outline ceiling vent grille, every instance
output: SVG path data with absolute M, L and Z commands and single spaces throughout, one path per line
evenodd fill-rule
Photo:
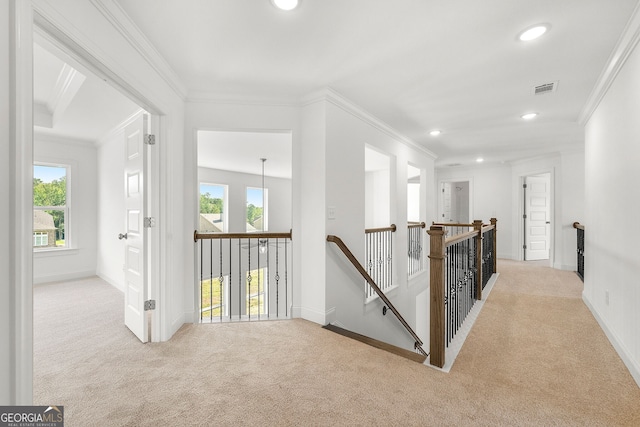
M 556 81 L 539 85 L 533 87 L 533 95 L 541 95 L 549 93 L 552 93 L 556 91 L 558 82 Z

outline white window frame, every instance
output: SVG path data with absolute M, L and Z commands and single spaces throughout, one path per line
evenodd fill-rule
M 71 200 L 71 185 L 72 165 L 68 163 L 59 162 L 34 161 L 32 166 L 56 167 L 65 169 L 66 184 L 65 195 L 65 206 L 39 206 L 33 205 L 33 210 L 49 211 L 54 210 L 64 211 L 65 241 L 65 246 L 60 246 L 33 247 L 33 250 L 37 252 L 56 251 L 60 251 L 72 249 L 72 234 L 70 207 L 72 203 Z
M 226 184 L 215 183 L 206 181 L 200 181 L 198 185 L 198 204 L 197 206 L 198 218 L 201 213 L 200 210 L 200 204 L 201 186 L 203 185 L 221 187 L 223 188 L 223 210 L 222 214 L 223 228 L 224 233 L 228 232 L 229 227 L 228 220 L 229 217 L 228 212 L 228 185 Z
M 34 230 L 33 234 L 34 240 L 33 244 L 34 248 L 40 247 L 44 247 L 48 246 L 48 233 L 44 232 L 35 232 Z M 40 241 L 40 244 L 38 244 L 38 241 Z

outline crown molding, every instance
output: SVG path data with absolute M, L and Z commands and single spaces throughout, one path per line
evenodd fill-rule
M 175 72 L 158 51 L 126 13 L 118 3 L 112 0 L 90 0 L 95 7 L 127 41 L 149 64 L 183 101 L 187 99 L 187 88 Z
M 321 101 L 329 102 L 334 105 L 380 131 L 386 134 L 395 140 L 413 149 L 420 151 L 435 160 L 437 156 L 436 154 L 407 137 L 403 135 L 386 123 L 368 112 L 331 88 L 326 88 L 320 91 L 314 92 L 303 98 L 301 104 L 302 107 Z
M 245 105 L 264 106 L 287 107 L 296 107 L 300 106 L 300 101 L 298 97 L 266 97 L 251 96 L 236 94 L 223 94 L 214 92 L 202 91 L 189 91 L 186 100 L 189 103 L 210 103 L 222 105 Z
M 640 2 L 633 12 L 618 41 L 595 85 L 586 103 L 578 117 L 578 121 L 583 127 L 587 123 L 595 111 L 613 83 L 629 57 L 640 40 Z

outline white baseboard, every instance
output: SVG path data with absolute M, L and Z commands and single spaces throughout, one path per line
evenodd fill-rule
M 120 282 L 108 276 L 98 272 L 97 276 L 101 278 L 103 280 L 122 292 L 124 292 L 124 285 Z
M 93 270 L 89 271 L 85 271 L 71 272 L 62 274 L 37 277 L 33 277 L 33 284 L 42 284 L 46 283 L 57 282 L 80 279 L 96 276 L 96 272 Z
M 601 317 L 598 312 L 591 303 L 587 296 L 583 291 L 582 298 L 585 304 L 589 309 L 611 343 L 639 387 L 640 387 L 640 364 L 638 361 L 634 360 L 626 346 L 622 343 L 615 333 L 611 330 L 609 328 L 605 321 Z
M 305 307 L 301 307 L 301 318 L 308 320 L 321 325 L 326 325 L 326 312 L 321 312 L 311 309 Z

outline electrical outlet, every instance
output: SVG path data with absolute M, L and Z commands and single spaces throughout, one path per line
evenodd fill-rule
M 329 220 L 333 220 L 336 219 L 336 208 L 334 207 L 328 207 L 328 218 Z

